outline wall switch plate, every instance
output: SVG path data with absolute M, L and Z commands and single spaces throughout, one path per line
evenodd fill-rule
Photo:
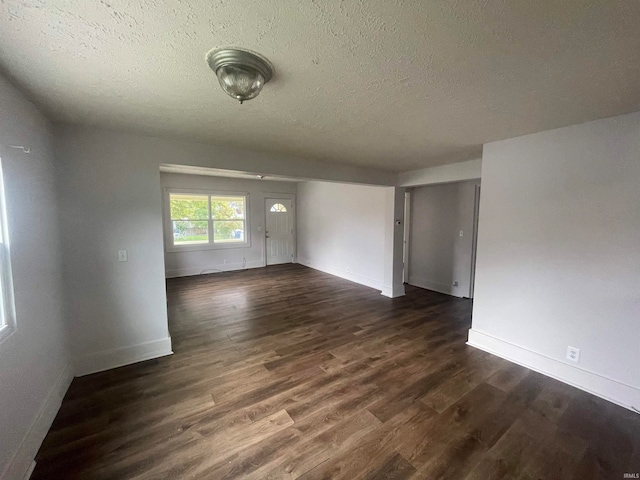
M 459 232 L 459 236 L 462 237 L 463 237 L 464 233 L 463 230 L 460 230 Z
M 118 261 L 121 262 L 127 262 L 128 260 L 128 255 L 127 250 L 119 250 L 118 253 Z
M 579 362 L 580 354 L 580 349 L 570 346 L 567 347 L 566 358 L 569 360 L 577 363 Z

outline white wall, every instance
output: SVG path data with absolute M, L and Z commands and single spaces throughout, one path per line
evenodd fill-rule
M 394 185 L 397 176 L 391 173 L 301 159 L 294 159 L 259 153 L 218 147 L 214 145 L 65 125 L 58 125 L 55 140 L 61 196 L 61 222 L 66 282 L 71 309 L 70 336 L 78 375 L 171 353 L 171 346 L 167 326 L 161 194 L 159 166 L 163 164 L 187 165 L 308 178 L 320 178 L 338 181 Z M 121 263 L 116 260 L 119 249 L 128 249 L 130 261 Z
M 217 250 L 203 250 L 176 252 L 165 252 L 165 260 L 166 276 L 170 277 L 199 274 L 204 270 L 223 271 L 266 266 L 264 234 L 265 210 L 265 198 L 292 198 L 295 204 L 296 182 L 282 182 L 263 180 L 255 180 L 208 176 L 161 173 L 161 182 L 162 188 L 178 188 L 208 190 L 226 192 L 249 193 L 248 219 L 250 223 L 248 229 L 251 243 L 249 247 L 233 248 L 228 248 Z
M 473 241 L 473 230 L 475 191 L 476 182 L 461 182 L 413 188 L 411 192 L 411 224 L 409 244 L 409 284 L 460 297 L 469 297 Z M 453 286 L 454 281 L 458 281 L 458 287 Z M 458 235 L 463 231 L 463 236 Z
M 393 298 L 406 295 L 403 280 L 404 261 L 403 254 L 404 247 L 405 207 L 405 196 L 406 190 L 403 188 L 385 188 L 385 216 L 384 223 L 385 227 L 384 286 L 381 293 L 388 297 Z
M 475 298 L 470 343 L 622 404 L 640 409 L 640 177 L 640 112 L 489 144 L 484 147 Z M 564 359 L 568 345 L 581 349 L 580 363 L 576 364 Z
M 482 163 L 482 159 L 476 159 L 467 161 L 427 168 L 398 173 L 398 185 L 404 187 L 419 186 L 473 180 L 481 178 Z
M 171 353 L 167 320 L 162 231 L 162 210 L 159 166 L 152 152 L 143 142 L 123 146 L 115 136 L 60 130 L 56 136 L 61 209 L 60 223 L 62 231 L 64 262 L 64 277 L 70 309 L 70 338 L 77 374 L 81 375 Z M 119 249 L 128 250 L 128 262 L 118 262 Z
M 388 189 L 377 187 L 319 182 L 306 182 L 298 184 L 298 214 L 297 218 L 298 262 L 311 267 L 382 291 L 385 286 L 385 205 Z
M 53 152 L 49 127 L 43 116 L 16 90 L 0 76 L 0 147 L 6 194 L 17 321 L 17 330 L 0 344 L 0 477 L 10 479 L 23 478 L 56 414 L 63 396 L 72 378 L 66 346 L 61 280 L 61 259 L 59 247 Z M 25 154 L 18 150 L 7 148 L 8 145 L 22 145 L 31 147 L 31 154 Z

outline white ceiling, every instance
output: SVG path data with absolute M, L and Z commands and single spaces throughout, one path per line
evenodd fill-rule
M 203 140 L 226 146 L 402 171 L 479 157 L 482 143 L 609 116 L 640 110 L 640 1 L 636 0 L 353 0 L 347 1 L 327 0 L 112 0 L 90 1 L 52 0 L 1 0 L 0 67 L 55 120 Z M 252 49 L 270 58 L 277 73 L 258 98 L 241 105 L 223 93 L 204 59 L 209 48 L 232 45 Z

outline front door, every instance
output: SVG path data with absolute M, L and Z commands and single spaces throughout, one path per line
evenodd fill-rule
M 267 198 L 265 206 L 266 208 L 266 227 L 265 231 L 266 239 L 266 264 L 270 265 L 286 263 L 290 263 L 293 261 L 294 249 L 294 219 L 291 199 L 277 199 Z

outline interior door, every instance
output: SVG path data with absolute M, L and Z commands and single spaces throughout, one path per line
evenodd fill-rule
M 286 263 L 292 263 L 294 254 L 294 218 L 291 199 L 283 199 L 267 198 L 265 203 L 266 211 L 265 233 L 266 239 L 266 264 L 270 265 Z

